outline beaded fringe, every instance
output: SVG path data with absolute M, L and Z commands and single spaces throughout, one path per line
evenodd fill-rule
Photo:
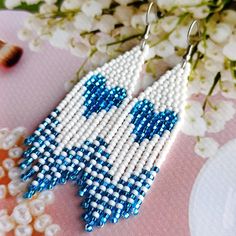
M 25 143 L 28 147 L 23 156 L 24 160 L 20 163 L 20 167 L 25 172 L 21 175 L 22 181 L 29 181 L 28 190 L 24 195 L 25 198 L 30 198 L 37 192 L 47 189 L 51 189 L 58 184 L 63 184 L 76 178 L 80 171 L 84 168 L 86 160 L 84 157 L 84 143 L 89 136 L 94 135 L 94 129 L 99 130 L 103 130 L 109 119 L 111 124 L 115 123 L 114 117 L 119 117 L 125 107 L 130 101 L 144 61 L 144 57 L 149 47 L 142 51 L 138 46 L 92 72 L 88 73 L 66 96 L 52 113 L 41 123 L 33 134 L 26 139 Z

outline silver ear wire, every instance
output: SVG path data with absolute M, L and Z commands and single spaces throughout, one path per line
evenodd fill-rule
M 146 15 L 146 27 L 144 32 L 143 39 L 141 43 L 141 50 L 143 50 L 147 43 L 147 41 L 150 35 L 151 23 L 150 18 L 149 20 L 150 16 L 150 13 L 152 9 L 155 4 L 154 2 L 150 2 L 150 3 L 147 10 Z
M 183 67 L 185 67 L 186 63 L 191 59 L 193 51 L 193 49 L 198 41 L 199 41 L 201 34 L 199 28 L 200 30 L 199 22 L 198 20 L 194 20 L 191 24 L 188 31 L 187 35 L 187 39 L 188 45 L 186 52 L 183 58 L 182 68 Z M 195 39 L 193 40 L 190 38 L 195 37 Z M 197 40 L 196 38 L 197 36 Z

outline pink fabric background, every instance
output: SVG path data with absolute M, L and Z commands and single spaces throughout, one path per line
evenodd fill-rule
M 62 50 L 56 49 L 48 45 L 39 53 L 35 53 L 29 50 L 26 43 L 19 40 L 16 35 L 17 30 L 21 28 L 26 14 L 13 12 L 2 11 L 0 14 L 0 39 L 20 45 L 24 48 L 24 54 L 19 64 L 9 71 L 4 71 L 0 70 L 0 127 L 6 127 L 13 128 L 19 126 L 26 127 L 30 133 L 34 128 L 56 105 L 65 95 L 64 82 L 72 77 L 79 66 L 81 61 L 67 52 Z M 190 235 L 188 223 L 188 209 L 190 193 L 195 179 L 204 162 L 204 160 L 196 156 L 193 151 L 193 146 L 194 142 L 193 138 L 179 134 L 169 154 L 166 162 L 158 175 L 150 193 L 147 196 L 139 215 L 122 221 L 115 225 L 110 223 L 102 229 L 97 229 L 89 235 L 96 236 L 101 235 L 106 236 L 111 235 L 115 236 L 150 235 L 173 236 L 179 235 L 184 236 Z M 77 190 L 71 183 L 65 186 L 61 186 L 54 190 L 56 194 L 56 201 L 48 209 L 53 218 L 53 221 L 61 226 L 62 230 L 58 235 L 65 236 L 88 235 L 83 231 L 84 224 L 80 217 L 83 212 L 79 205 L 81 199 L 75 196 Z M 222 142 L 227 139 L 233 138 L 234 134 L 231 123 L 222 134 L 221 139 Z M 0 210 L 3 206 L 0 203 Z

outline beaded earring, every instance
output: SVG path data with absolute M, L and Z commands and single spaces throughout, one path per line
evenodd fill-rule
M 108 221 L 115 223 L 121 218 L 128 218 L 129 216 L 138 214 L 141 205 L 147 192 L 150 188 L 156 175 L 165 159 L 167 153 L 171 143 L 174 139 L 178 127 L 186 97 L 186 90 L 188 77 L 190 73 L 190 65 L 189 61 L 195 44 L 191 44 L 189 40 L 189 46 L 186 54 L 182 62 L 162 76 L 159 80 L 130 102 L 114 124 L 107 123 L 106 128 L 100 132 L 95 131 L 93 135 L 86 141 L 91 154 L 86 157 L 87 162 L 82 175 L 78 178 L 77 183 L 80 189 L 79 194 L 85 197 L 82 205 L 85 210 L 83 217 L 86 231 L 92 231 L 94 227 L 101 227 Z M 194 20 L 189 29 L 188 38 L 193 29 L 197 22 Z
M 56 108 L 38 127 L 24 142 L 29 147 L 23 154 L 23 159 L 19 165 L 23 172 L 21 179 L 29 182 L 28 189 L 24 196 L 26 198 L 30 198 L 36 193 L 47 189 L 51 189 L 58 184 L 63 184 L 70 180 L 75 179 L 84 167 L 88 157 L 93 151 L 92 144 L 87 140 L 91 135 L 96 136 L 97 132 L 108 129 L 108 127 L 113 126 L 131 99 L 138 78 L 148 50 L 147 40 L 150 33 L 150 24 L 148 18 L 152 4 L 148 6 L 147 17 L 147 25 L 141 45 L 135 47 L 117 58 L 112 60 L 94 71 L 87 74 L 66 96 Z M 99 138 L 95 142 L 102 142 Z

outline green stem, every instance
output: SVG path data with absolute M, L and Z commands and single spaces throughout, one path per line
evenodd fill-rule
M 202 107 L 204 112 L 206 109 L 207 104 L 208 104 L 210 103 L 209 99 L 211 96 L 217 84 L 220 80 L 221 76 L 221 74 L 222 73 L 218 72 L 215 77 L 212 85 L 203 103 L 203 106 Z M 210 107 L 214 107 L 211 103 L 210 105 Z
M 109 46 L 107 47 L 114 45 L 128 41 L 132 39 L 141 37 L 143 34 L 139 34 L 141 33 L 133 35 L 132 35 L 123 39 L 113 42 L 107 44 L 106 46 Z

